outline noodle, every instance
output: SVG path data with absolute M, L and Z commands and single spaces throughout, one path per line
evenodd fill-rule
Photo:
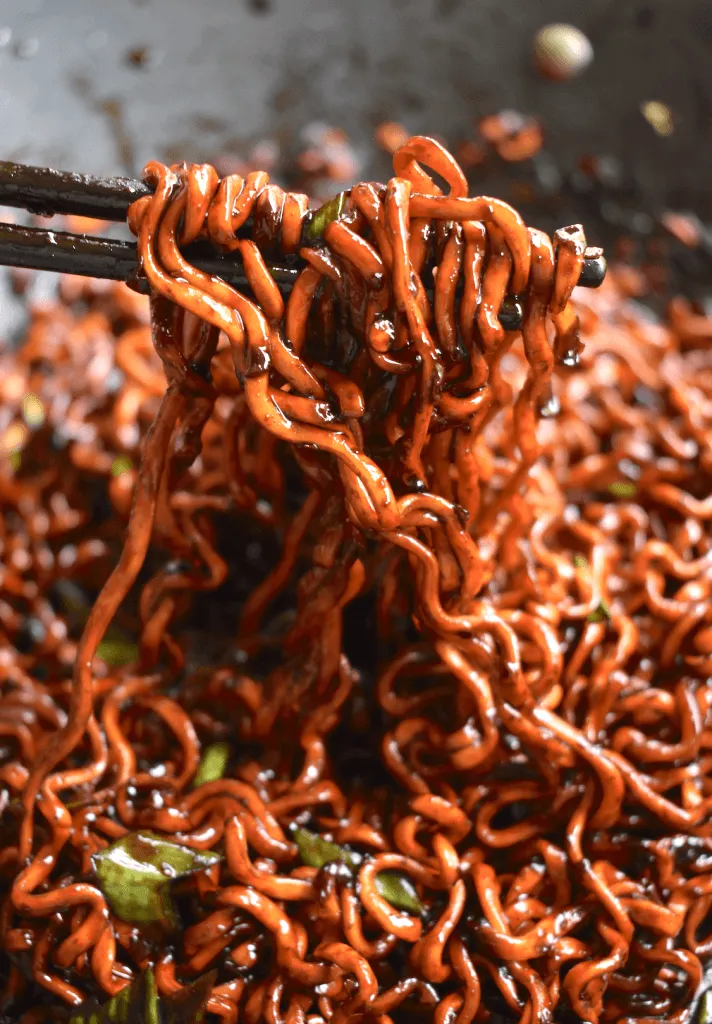
M 7 990 L 20 1005 L 48 989 L 51 1009 L 117 993 L 150 964 L 161 993 L 174 993 L 213 966 L 219 973 L 207 1009 L 227 1022 L 397 1022 L 413 1014 L 445 1024 L 490 1020 L 685 1021 L 710 951 L 712 759 L 710 536 L 712 465 L 712 328 L 677 302 L 668 326 L 657 325 L 625 300 L 626 274 L 613 269 L 600 293 L 573 296 L 587 251 L 579 225 L 545 236 L 499 199 L 469 197 L 464 173 L 440 143 L 417 136 L 396 150 L 389 184 L 356 184 L 327 215 L 310 213 L 306 196 L 283 192 L 262 171 L 222 178 L 208 165 L 147 166 L 154 194 L 135 203 L 128 216 L 151 289 L 150 309 L 124 286 L 63 282 L 64 304 L 34 310 L 24 347 L 0 354 L 0 442 L 10 454 L 0 468 L 0 893 L 0 941 L 10 963 Z M 96 857 L 127 834 L 148 830 L 191 850 L 220 852 L 221 863 L 179 885 L 180 935 L 121 920 L 95 875 Z M 190 265 L 181 248 L 200 239 L 241 257 L 250 290 L 244 293 Z M 268 271 L 275 257 L 301 260 L 298 281 L 285 299 Z M 499 310 L 512 293 L 524 304 L 521 329 L 508 329 Z M 222 743 L 219 776 L 194 783 L 208 749 Z M 33 427 L 23 420 L 22 398 L 31 393 L 43 408 Z M 74 622 L 66 604 L 77 583 L 88 607 Z M 124 668 L 116 663 L 117 636 L 138 646 Z

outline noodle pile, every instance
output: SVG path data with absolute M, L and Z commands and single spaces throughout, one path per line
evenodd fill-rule
M 678 302 L 666 327 L 626 300 L 627 275 L 612 270 L 599 293 L 573 293 L 587 250 L 580 227 L 561 229 L 550 240 L 499 199 L 469 198 L 463 172 L 438 142 L 416 137 L 397 150 L 389 185 L 358 184 L 320 217 L 258 173 L 221 179 L 210 166 L 146 167 L 156 193 L 134 204 L 129 217 L 152 292 L 149 306 L 122 286 L 63 281 L 64 303 L 35 309 L 23 348 L 0 355 L 0 433 L 15 456 L 0 467 L 0 943 L 8 959 L 7 994 L 20 1006 L 48 989 L 50 1002 L 25 1012 L 24 1021 L 55 1020 L 60 1006 L 115 994 L 151 964 L 161 993 L 175 992 L 212 967 L 219 971 L 207 1010 L 228 1022 L 283 1024 L 514 1021 L 685 1021 L 712 946 L 712 600 L 712 369 L 712 324 Z M 168 935 L 121 920 L 106 902 L 91 859 L 122 836 L 144 830 L 222 859 L 190 881 L 180 900 L 181 930 Z M 193 268 L 180 250 L 200 238 L 242 258 L 251 296 Z M 230 745 L 224 776 L 194 785 L 202 751 L 218 740 Z M 136 662 L 119 668 L 105 655 L 107 630 L 118 625 L 138 644 Z M 92 608 L 81 634 L 55 598 L 69 584 L 80 586 Z M 301 259 L 299 277 L 286 299 L 269 275 L 269 259 Z M 342 849 L 319 866 L 299 853 L 311 833 Z M 506 330 L 497 314 L 511 293 L 523 302 L 522 330 Z M 398 907 L 377 880 L 386 871 L 410 898 Z M 41 423 L 28 416 L 27 394 L 42 407 Z

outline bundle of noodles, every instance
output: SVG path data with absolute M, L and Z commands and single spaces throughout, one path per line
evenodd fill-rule
M 303 195 L 286 194 L 258 173 L 219 180 L 210 166 L 147 167 L 156 191 L 129 214 L 152 291 L 150 309 L 123 286 L 64 283 L 64 304 L 34 310 L 24 346 L 1 355 L 0 578 L 0 940 L 7 962 L 5 1005 L 26 1008 L 24 1022 L 61 1019 L 61 1007 L 114 995 L 151 964 L 160 993 L 177 992 L 211 967 L 218 971 L 207 1010 L 227 1021 L 276 1024 L 433 1021 L 685 1021 L 712 945 L 711 701 L 712 325 L 677 303 L 669 326 L 660 326 L 627 301 L 614 269 L 600 292 L 571 298 L 586 251 L 581 229 L 563 229 L 550 240 L 497 199 L 470 198 L 458 164 L 434 141 L 415 137 L 396 152 L 389 185 L 361 184 L 313 216 Z M 243 258 L 250 297 L 190 266 L 178 247 L 201 236 Z M 298 280 L 285 300 L 266 267 L 276 255 L 303 260 Z M 524 302 L 522 328 L 506 330 L 497 314 L 511 292 Z M 167 888 L 174 850 L 196 869 Z

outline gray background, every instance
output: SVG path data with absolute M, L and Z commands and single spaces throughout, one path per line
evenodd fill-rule
M 712 2 L 706 0 L 597 0 L 576 4 L 559 0 L 1 0 L 0 19 L 0 149 L 4 157 L 90 172 L 137 172 L 148 157 L 208 158 L 265 134 L 276 134 L 288 146 L 293 129 L 318 118 L 345 127 L 363 151 L 366 172 L 371 170 L 369 140 L 373 125 L 385 117 L 401 121 L 411 130 L 437 132 L 447 138 L 466 133 L 474 118 L 507 106 L 542 114 L 548 124 L 548 149 L 565 160 L 589 151 L 614 153 L 640 174 L 656 199 L 670 191 L 698 206 L 710 202 L 707 184 L 712 172 Z M 544 82 L 530 70 L 530 42 L 535 29 L 552 20 L 573 21 L 589 34 L 595 48 L 595 62 L 581 78 L 565 85 Z M 667 101 L 676 113 L 676 132 L 659 139 L 639 114 L 640 102 L 651 99 Z M 149 62 L 140 69 L 125 62 L 128 49 L 147 46 Z

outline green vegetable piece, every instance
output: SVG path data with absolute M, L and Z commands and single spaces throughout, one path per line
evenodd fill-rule
M 86 1001 L 71 1016 L 69 1024 L 195 1024 L 203 1019 L 206 1005 L 217 977 L 217 972 L 213 971 L 199 979 L 176 994 L 159 997 L 153 971 L 149 967 L 129 986 L 101 1006 L 93 999 Z
M 589 566 L 588 560 L 581 554 L 574 554 L 573 559 L 573 563 L 575 567 L 580 568 L 588 568 Z
M 293 834 L 303 863 L 311 867 L 320 868 L 327 863 L 337 861 L 343 861 L 351 867 L 355 867 L 356 863 L 354 859 L 346 849 L 304 828 L 297 828 Z
M 206 1005 L 217 978 L 217 971 L 213 970 L 179 992 L 173 995 L 161 999 L 160 1003 L 163 1014 L 162 1018 L 163 1024 L 197 1024 L 204 1019 Z
M 347 196 L 347 192 L 341 192 L 319 208 L 314 212 L 305 232 L 305 237 L 310 240 L 315 241 L 322 237 L 327 226 L 338 219 L 344 208 Z
M 97 655 L 109 665 L 123 665 L 135 662 L 139 656 L 139 647 L 122 631 L 111 622 L 97 650 Z M 54 589 L 61 605 L 63 614 L 68 618 L 71 626 L 76 629 L 83 628 L 87 621 L 91 610 L 90 600 L 82 590 L 70 581 L 60 580 L 55 585 Z
M 602 600 L 596 609 L 587 616 L 587 622 L 596 623 L 607 621 L 611 619 L 611 612 L 605 600 Z
M 145 1006 L 146 1024 L 161 1024 L 160 1017 L 158 992 L 154 975 L 152 970 L 145 971 L 146 983 L 146 993 Z
M 357 861 L 351 853 L 339 845 L 325 839 L 317 834 L 303 828 L 297 828 L 293 834 L 303 863 L 312 867 L 320 868 L 328 862 L 343 861 L 353 868 L 357 867 Z M 388 870 L 378 874 L 375 880 L 376 888 L 380 895 L 395 907 L 414 914 L 422 914 L 423 906 L 415 889 L 409 879 L 398 872 Z
M 712 1024 L 712 988 L 703 994 L 699 1004 L 696 1024 Z
M 413 885 L 407 877 L 395 871 L 388 870 L 379 873 L 375 879 L 375 886 L 380 895 L 394 907 L 415 915 L 420 915 L 424 908 Z
M 217 853 L 194 850 L 178 845 L 147 831 L 128 834 L 93 856 L 92 862 L 102 890 L 114 913 L 125 922 L 136 924 L 161 924 L 175 928 L 178 922 L 171 896 L 170 883 L 177 879 L 208 868 L 221 858 Z
M 111 666 L 123 666 L 134 663 L 138 660 L 140 652 L 138 645 L 125 637 L 119 638 L 106 638 L 98 645 L 96 655 Z
M 138 985 L 145 989 L 145 980 L 143 974 L 131 985 L 123 989 L 106 1004 L 103 1008 L 110 1021 L 121 1022 L 125 1021 L 130 1012 L 132 996 Z
M 158 995 L 152 970 L 148 968 L 128 986 L 123 989 L 106 1003 L 100 1006 L 94 999 L 84 1002 L 71 1017 L 69 1024 L 160 1024 L 158 1013 Z
M 224 742 L 216 742 L 207 746 L 201 755 L 200 761 L 194 779 L 194 786 L 197 787 L 203 784 L 223 778 L 230 754 L 230 746 Z
M 131 459 L 128 455 L 119 455 L 114 460 L 111 467 L 112 476 L 117 477 L 129 471 L 133 468 L 133 463 Z
M 84 628 L 91 612 L 91 598 L 70 580 L 59 580 L 54 586 L 53 590 L 71 629 L 78 631 Z M 126 633 L 112 622 L 109 625 L 101 642 L 97 648 L 97 656 L 111 666 L 121 666 L 131 664 L 139 660 L 140 648 Z
M 632 499 L 637 493 L 637 488 L 636 484 L 630 481 L 615 481 L 609 485 L 608 490 L 613 496 L 626 499 Z

